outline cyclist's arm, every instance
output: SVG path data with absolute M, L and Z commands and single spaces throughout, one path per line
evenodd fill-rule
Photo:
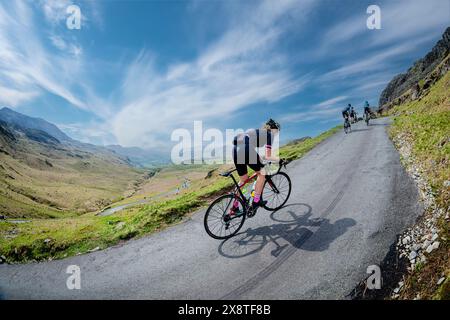
M 278 162 L 279 160 L 279 158 L 274 156 L 272 156 L 272 133 L 269 131 L 267 131 L 267 139 L 265 147 L 266 152 L 265 153 L 265 160 L 274 162 Z
M 280 158 L 275 156 L 272 156 L 272 149 L 270 145 L 266 145 L 266 147 L 265 160 L 275 162 L 279 162 L 280 160 Z
M 271 158 L 271 154 L 272 152 L 271 147 L 270 145 L 266 145 L 265 152 L 265 159 L 269 159 Z

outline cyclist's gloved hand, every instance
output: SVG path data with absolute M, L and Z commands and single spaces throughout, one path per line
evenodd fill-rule
M 281 160 L 280 159 L 279 157 L 272 156 L 270 157 L 265 157 L 264 160 L 268 162 L 277 163 Z

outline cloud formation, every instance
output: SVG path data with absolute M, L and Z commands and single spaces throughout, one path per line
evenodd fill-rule
M 123 59 L 102 60 L 73 34 L 65 32 L 66 7 L 72 2 L 68 0 L 40 0 L 32 3 L 18 0 L 0 4 L 0 103 L 15 107 L 30 103 L 43 96 L 54 95 L 93 117 L 85 122 L 60 124 L 64 129 L 87 141 L 93 141 L 151 148 L 167 148 L 171 131 L 180 127 L 191 128 L 193 120 L 203 120 L 206 126 L 232 125 L 236 118 L 258 106 L 276 106 L 275 115 L 282 121 L 293 123 L 339 120 L 341 106 L 356 99 L 375 101 L 380 90 L 403 65 L 399 61 L 419 52 L 424 45 L 433 42 L 448 22 L 449 2 L 437 0 L 424 1 L 381 1 L 382 30 L 368 31 L 365 24 L 367 16 L 366 12 L 349 11 L 317 31 L 313 15 L 327 6 L 327 2 L 308 0 L 261 1 L 248 3 L 219 2 L 224 22 L 221 30 L 202 45 L 193 57 L 170 61 L 161 68 L 161 53 L 154 47 L 142 44 L 138 50 L 119 49 Z M 97 2 L 83 1 L 83 26 L 102 29 L 106 20 Z M 108 73 L 112 65 L 116 72 L 105 89 L 97 76 Z M 194 15 L 201 5 L 194 2 L 187 6 L 190 14 Z M 36 28 L 45 22 L 46 28 Z
M 295 77 L 290 70 L 289 58 L 275 51 L 279 38 L 285 30 L 278 27 L 281 17 L 294 8 L 298 10 L 300 4 L 305 11 L 311 6 L 311 2 L 283 1 L 279 2 L 265 1 L 257 8 L 242 14 L 245 22 L 226 30 L 222 36 L 207 47 L 201 55 L 193 61 L 172 65 L 164 75 L 155 71 L 153 55 L 143 50 L 128 68 L 121 88 L 124 94 L 123 105 L 112 120 L 111 127 L 120 144 L 132 145 L 139 141 L 147 147 L 158 144 L 158 136 L 166 134 L 177 127 L 191 125 L 193 120 L 218 121 L 231 116 L 238 110 L 259 102 L 275 102 L 301 90 L 306 81 L 306 77 Z

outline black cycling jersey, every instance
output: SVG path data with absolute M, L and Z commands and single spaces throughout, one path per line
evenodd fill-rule
M 342 114 L 343 118 L 348 118 L 350 116 L 348 111 L 347 110 L 343 110 L 345 111 L 342 111 Z
M 272 142 L 272 134 L 270 130 L 260 129 L 252 129 L 237 135 L 233 141 L 234 146 L 233 153 L 233 160 L 239 176 L 247 175 L 247 166 L 248 166 L 255 171 L 260 171 L 264 166 L 255 148 L 266 146 L 266 148 L 271 148 Z
M 247 144 L 255 148 L 266 146 L 266 147 L 271 148 L 272 142 L 272 134 L 270 130 L 262 129 L 250 129 L 245 132 L 234 137 L 233 144 L 236 145 L 243 144 Z

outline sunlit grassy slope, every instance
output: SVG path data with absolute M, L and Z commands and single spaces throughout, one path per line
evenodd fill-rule
M 413 155 L 420 163 L 424 172 L 437 196 L 439 202 L 447 209 L 449 208 L 450 191 L 450 187 L 444 187 L 444 182 L 450 179 L 450 74 L 448 71 L 445 76 L 437 82 L 426 96 L 418 100 L 395 107 L 389 112 L 393 117 L 394 121 L 391 130 L 391 135 L 398 135 L 400 134 L 412 144 L 412 151 Z
M 131 194 L 139 183 L 145 179 L 145 174 L 144 170 L 135 169 L 120 159 L 106 154 L 83 151 L 76 148 L 64 145 L 49 145 L 20 138 L 13 142 L 0 141 L 0 205 L 0 213 L 10 218 L 57 218 L 77 215 L 96 210 Z
M 439 206 L 443 209 L 444 215 L 439 221 L 441 239 L 440 247 L 428 257 L 428 262 L 415 270 L 404 279 L 405 287 L 402 292 L 402 298 L 407 299 L 413 299 L 419 294 L 422 299 L 443 299 L 448 300 L 450 296 L 450 244 L 449 221 L 444 216 L 449 212 L 450 198 L 450 71 L 435 84 L 427 95 L 418 100 L 398 106 L 390 110 L 389 114 L 394 120 L 390 130 L 391 137 L 401 137 L 404 144 L 406 140 L 412 147 L 412 154 L 414 161 L 421 169 L 423 175 L 431 186 Z M 446 279 L 436 290 L 436 281 L 444 275 Z

